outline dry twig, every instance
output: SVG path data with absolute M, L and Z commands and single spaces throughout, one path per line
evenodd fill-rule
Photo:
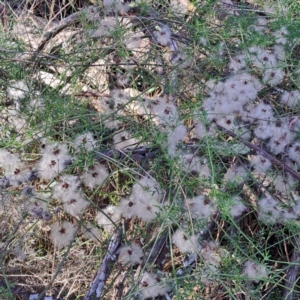
M 114 232 L 110 241 L 107 252 L 103 259 L 99 269 L 95 278 L 89 290 L 86 295 L 85 294 L 84 300 L 92 300 L 100 299 L 100 297 L 104 288 L 105 283 L 111 271 L 112 264 L 113 264 L 116 259 L 116 252 L 121 242 L 121 238 L 122 236 L 121 232 L 119 228 L 117 228 Z

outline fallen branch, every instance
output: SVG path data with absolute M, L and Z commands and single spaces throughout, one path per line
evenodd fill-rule
M 95 300 L 100 299 L 100 297 L 104 288 L 105 283 L 110 274 L 112 268 L 112 264 L 115 262 L 116 258 L 116 252 L 121 242 L 122 233 L 121 232 L 119 228 L 117 228 L 114 232 L 111 238 L 106 255 L 104 257 L 101 264 L 96 276 L 93 281 L 89 290 L 87 294 L 85 295 L 84 300 Z

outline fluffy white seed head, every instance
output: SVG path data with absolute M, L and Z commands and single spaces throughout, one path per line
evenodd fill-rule
M 200 253 L 202 258 L 204 262 L 204 264 L 202 268 L 201 278 L 201 282 L 202 282 L 207 285 L 212 283 L 215 280 L 216 276 L 219 272 L 219 268 L 221 260 L 221 256 L 220 255 L 215 247 L 210 247 L 210 245 L 208 242 L 202 249 Z
M 246 210 L 247 212 L 247 207 L 242 201 L 241 197 L 237 196 L 236 196 L 232 198 L 231 207 L 229 208 L 230 212 L 230 216 L 234 219 L 240 217 Z
M 285 51 L 284 46 L 280 45 L 274 45 L 273 50 L 275 56 L 278 61 L 285 61 L 285 60 L 287 56 Z
M 254 168 L 254 172 L 259 173 L 264 173 L 270 169 L 272 165 L 270 160 L 265 157 L 262 155 L 254 155 L 250 157 L 250 165 Z
M 216 206 L 214 202 L 209 199 L 205 196 L 204 195 L 200 195 L 193 198 L 188 198 L 185 200 L 185 204 L 186 208 L 191 215 L 193 219 L 206 219 L 210 217 L 216 210 Z
M 151 115 L 153 115 L 152 121 L 157 125 L 163 125 L 176 126 L 178 122 L 179 118 L 177 108 L 172 102 L 168 101 L 166 97 L 158 97 L 152 101 L 153 105 L 151 105 Z
M 175 156 L 178 143 L 183 141 L 185 138 L 187 134 L 187 130 L 185 125 L 181 124 L 179 124 L 175 129 L 171 128 L 168 128 L 168 132 L 167 143 L 168 154 L 171 156 Z
M 244 54 L 240 54 L 230 59 L 230 62 L 228 66 L 229 69 L 234 72 L 237 72 L 245 68 L 246 68 L 246 56 Z
M 99 238 L 100 236 L 98 228 L 91 223 L 89 221 L 84 227 L 82 232 L 84 236 L 85 237 L 95 242 L 99 241 Z
M 294 142 L 290 148 L 289 147 L 288 154 L 289 158 L 293 160 L 300 165 L 300 142 L 296 141 L 298 142 Z
M 136 203 L 133 208 L 134 210 L 134 215 L 139 218 L 143 221 L 145 222 L 149 222 L 153 220 L 158 214 L 160 210 L 161 204 L 156 201 L 157 200 L 152 199 L 147 203 L 146 203 L 143 201 Z
M 281 83 L 284 78 L 285 74 L 285 73 L 282 69 L 278 68 L 274 69 L 270 68 L 272 69 L 266 69 L 264 73 L 263 80 L 264 83 L 267 84 L 275 86 Z
M 119 207 L 120 212 L 125 219 L 130 219 L 136 216 L 136 210 L 138 209 L 137 206 L 138 202 L 137 202 L 133 199 L 131 197 L 129 198 L 122 198 L 120 202 Z
M 267 144 L 271 152 L 277 155 L 277 154 L 285 152 L 287 146 L 292 143 L 295 137 L 295 133 L 291 130 L 290 126 L 289 121 L 288 119 L 282 119 L 273 123 L 271 129 L 272 127 L 272 133 L 271 138 Z
M 11 152 L 5 149 L 0 149 L 0 168 L 4 170 L 7 173 L 11 173 L 16 171 L 16 169 L 22 170 L 23 168 L 24 170 L 24 165 L 21 161 L 18 154 L 11 153 Z
M 284 105 L 286 105 L 289 107 L 293 108 L 297 106 L 299 106 L 300 100 L 300 91 L 298 90 L 293 90 L 295 91 L 286 92 L 288 91 L 283 92 L 283 93 L 280 98 L 280 102 Z
M 273 125 L 271 121 L 259 121 L 257 126 L 254 130 L 254 135 L 258 138 L 264 140 L 265 140 L 271 137 L 272 135 L 272 131 Z
M 272 106 L 268 104 L 263 103 L 259 103 L 253 108 L 251 110 L 249 114 L 249 121 L 251 122 L 257 121 L 261 122 L 271 120 L 275 119 L 274 118 L 274 112 Z
M 63 199 L 62 198 L 63 206 L 65 211 L 73 216 L 77 216 L 81 214 L 86 208 L 89 204 L 88 200 L 87 202 L 86 200 L 82 193 L 78 192 L 69 192 L 71 193 L 67 193 Z
M 274 54 L 267 50 L 262 49 L 258 47 L 259 48 L 252 48 L 251 50 L 256 52 L 252 52 L 250 56 L 251 61 L 253 66 L 255 66 L 260 69 L 263 70 L 269 69 L 271 68 L 275 68 L 278 66 L 278 62 L 276 58 L 275 54 Z
M 230 130 L 232 131 L 237 129 L 237 126 L 235 125 L 236 119 L 237 118 L 233 115 L 222 115 L 224 116 L 219 116 L 217 119 L 217 124 L 222 127 L 228 130 Z
M 108 232 L 110 232 L 114 230 L 116 225 L 114 224 L 118 223 L 121 218 L 121 215 L 118 207 L 111 205 L 110 205 L 103 209 L 103 212 L 98 212 L 95 219 L 100 227 L 103 227 L 104 230 Z
M 258 219 L 265 223 L 266 224 L 273 224 L 277 222 L 281 219 L 281 214 L 277 207 L 279 207 L 279 205 L 277 201 L 270 197 L 265 197 L 258 201 Z
M 258 91 L 262 89 L 263 87 L 263 85 L 259 79 L 255 76 L 245 72 L 241 74 L 239 74 L 237 75 L 240 80 L 241 81 L 242 81 L 244 85 L 246 85 L 250 84 L 250 86 L 252 86 Z
M 49 200 L 49 197 L 45 194 L 41 193 L 36 196 L 29 198 L 27 208 L 29 213 L 35 217 L 39 218 L 40 219 L 48 220 L 52 217 L 51 216 L 47 210 L 47 204 Z
M 129 3 L 119 0 L 103 0 L 103 7 L 106 9 L 112 9 L 114 7 L 119 14 L 121 15 L 128 12 L 130 10 L 130 6 Z
M 55 224 L 51 226 L 51 229 L 50 238 L 53 244 L 54 243 L 59 250 L 64 247 L 68 246 L 72 241 L 74 237 L 74 235 L 76 231 L 76 227 L 72 226 L 74 225 L 69 222 L 65 221 L 60 224 Z
M 280 44 L 285 45 L 287 42 L 287 36 L 289 32 L 288 31 L 285 27 L 281 27 L 280 29 L 273 33 L 273 36 L 277 39 L 274 41 L 278 44 Z
M 28 95 L 29 89 L 25 81 L 16 81 L 18 82 L 11 83 L 6 92 L 7 92 L 7 96 L 10 100 L 19 101 L 17 100 L 22 100 Z
M 189 12 L 194 10 L 194 8 L 190 1 L 188 0 L 171 0 L 170 4 L 170 8 L 172 12 L 178 16 L 183 16 Z
M 4 180 L 6 179 L 9 184 L 9 185 L 14 186 L 16 187 L 25 182 L 29 180 L 32 174 L 32 171 L 28 170 L 25 165 L 20 159 L 18 154 L 16 154 L 12 153 L 5 149 L 0 149 L 0 167 L 4 172 Z
M 299 214 L 296 213 L 296 211 L 298 207 L 297 207 L 298 205 L 293 206 L 295 207 L 291 207 L 283 209 L 282 208 L 281 215 L 282 213 L 282 218 L 281 223 L 287 222 L 291 220 L 294 220 L 298 218 Z
M 240 98 L 244 95 L 250 100 L 255 100 L 257 93 L 263 86 L 260 81 L 254 76 L 246 72 L 241 72 L 230 77 L 225 81 L 224 86 L 227 91 L 228 91 L 230 87 L 232 89 L 237 91 Z
M 256 20 L 255 24 L 250 26 L 249 28 L 251 33 L 253 30 L 259 33 L 264 34 L 268 28 L 267 26 L 268 24 L 268 20 L 264 17 L 258 17 Z
M 146 176 L 144 176 L 139 180 L 135 182 L 132 188 L 131 197 L 130 195 L 131 200 L 137 203 L 142 203 L 146 204 L 150 203 L 153 201 L 161 202 L 163 195 L 163 191 L 160 186 L 159 183 L 150 177 Z
M 202 158 L 194 154 L 184 154 L 181 158 L 181 162 L 183 170 L 187 172 L 196 172 L 198 173 L 200 178 L 209 178 L 211 175 L 211 171 L 208 163 L 206 158 Z
M 130 244 L 132 245 L 127 245 L 123 246 L 118 250 L 119 256 L 119 261 L 124 265 L 129 265 L 134 266 L 142 263 L 142 261 L 144 254 L 142 249 L 141 246 L 140 246 L 136 244 Z
M 184 154 L 181 159 L 183 165 L 183 169 L 186 171 L 192 172 L 193 171 L 198 173 L 202 172 L 201 171 L 202 166 L 201 159 L 199 156 L 192 154 Z
M 10 208 L 12 204 L 13 199 L 12 195 L 11 195 L 7 193 L 0 193 L 0 213 L 6 213 Z
M 115 3 L 119 2 L 119 0 L 103 0 L 103 4 L 104 8 L 109 8 Z
M 120 208 L 121 212 L 125 218 L 129 218 L 135 216 L 139 218 L 145 222 L 149 222 L 155 218 L 159 212 L 161 205 L 160 203 L 163 197 L 163 191 L 160 186 L 156 181 L 149 177 L 146 176 L 133 184 L 131 194 L 129 199 L 123 199 L 120 204 Z
M 121 87 L 121 88 L 123 87 L 124 88 L 128 86 L 130 82 L 130 75 L 127 71 L 126 73 L 122 74 L 124 73 L 117 73 L 116 76 L 116 82 L 117 86 Z
M 285 177 L 281 175 L 277 175 L 275 178 L 273 183 L 274 185 L 275 190 L 284 194 L 286 194 L 295 188 L 296 182 L 296 181 L 292 176 L 288 175 L 285 176 Z
M 111 34 L 112 31 L 114 31 L 117 25 L 116 19 L 112 17 L 106 17 L 106 18 L 101 20 L 100 23 L 99 27 L 97 29 L 93 29 L 89 31 L 89 34 L 91 38 L 97 38 Z
M 171 41 L 171 32 L 170 27 L 164 24 L 160 24 L 155 26 L 156 30 L 157 31 L 154 31 L 153 35 L 158 44 L 162 45 L 163 46 L 167 46 Z
M 46 142 L 41 144 L 41 152 L 42 154 L 46 154 L 50 156 L 55 156 L 59 157 L 61 155 L 68 155 L 68 149 L 66 144 L 56 142 L 52 143 L 48 143 Z
M 108 178 L 109 174 L 105 166 L 99 163 L 94 163 L 94 165 L 90 166 L 80 177 L 84 184 L 91 189 L 93 189 L 97 186 L 101 186 L 106 179 Z
M 65 168 L 66 167 L 64 157 L 61 158 L 63 159 L 54 159 L 46 157 L 43 157 L 39 162 L 37 169 L 38 169 L 40 178 L 45 179 L 43 180 L 49 181 L 53 179 L 61 173 Z M 68 156 L 67 159 L 69 158 Z
M 224 176 L 224 180 L 225 182 L 234 183 L 240 184 L 246 180 L 248 176 L 248 171 L 242 166 L 231 166 L 227 171 L 225 175 Z
M 69 175 L 63 175 L 62 177 L 61 175 L 59 182 L 54 186 L 53 191 L 53 197 L 57 199 L 64 199 L 67 194 L 74 192 L 79 189 L 80 183 L 79 179 L 77 176 Z
M 186 232 L 179 228 L 175 231 L 175 232 L 172 237 L 173 244 L 178 248 L 180 252 L 185 253 L 197 253 L 201 250 L 201 246 L 199 242 L 199 235 L 190 235 Z
M 243 275 L 247 277 L 250 280 L 257 283 L 261 280 L 263 280 L 267 278 L 268 276 L 268 272 L 266 266 L 263 265 L 250 260 L 249 260 L 245 262 L 243 270 Z
M 123 149 L 129 148 L 133 148 L 138 144 L 138 140 L 134 138 L 133 139 L 128 131 L 123 131 L 119 133 L 118 133 L 113 136 L 113 147 L 120 150 Z
M 116 7 L 117 12 L 121 15 L 125 14 L 125 13 L 129 12 L 130 8 L 130 6 L 128 2 L 126 2 L 118 1 Z M 132 3 L 134 3 L 133 1 Z
M 142 277 L 140 281 L 139 287 L 140 297 L 142 299 L 150 299 L 156 298 L 156 297 L 165 295 L 169 289 L 169 286 L 162 282 L 160 278 L 151 273 L 145 272 Z
M 39 162 L 38 163 L 37 167 L 39 174 L 40 178 L 44 179 L 44 180 L 48 181 L 53 179 L 62 172 L 71 161 L 71 156 L 69 156 L 65 150 L 66 147 L 62 146 L 62 147 L 58 145 L 57 147 L 55 146 L 53 150 L 52 148 L 54 147 L 48 147 L 51 149 L 47 149 L 43 151 L 43 155 Z
M 218 115 L 218 110 L 216 106 L 218 105 L 217 102 L 216 96 L 214 95 L 212 95 L 212 96 L 205 99 L 204 100 L 202 106 L 202 108 L 206 116 L 207 120 L 211 122 L 211 121 L 215 120 Z
M 194 119 L 195 126 L 194 129 L 193 133 L 194 133 L 196 137 L 200 139 L 200 140 L 208 136 L 215 136 L 216 134 L 215 128 L 212 126 L 207 126 L 205 125 L 201 122 Z
M 124 41 L 126 48 L 130 50 L 137 50 L 141 47 L 143 39 L 141 38 L 145 35 L 144 34 L 143 32 L 138 32 L 136 33 L 132 33 L 129 38 Z
M 82 149 L 82 148 L 88 151 L 92 151 L 95 147 L 97 142 L 94 138 L 93 134 L 90 132 L 86 132 L 88 133 L 81 134 L 76 137 L 74 141 L 75 148 L 78 150 Z

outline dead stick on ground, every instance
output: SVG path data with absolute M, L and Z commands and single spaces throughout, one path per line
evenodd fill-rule
M 107 252 L 103 259 L 100 267 L 95 278 L 94 279 L 89 291 L 88 292 L 84 298 L 84 300 L 95 300 L 100 299 L 100 297 L 103 291 L 105 283 L 111 271 L 112 265 L 116 259 L 116 252 L 121 242 L 121 238 L 122 236 L 121 231 L 118 227 L 114 232 L 110 241 Z
M 268 159 L 274 164 L 278 165 L 279 166 L 285 171 L 289 173 L 298 180 L 300 181 L 300 174 L 297 173 L 297 172 L 286 165 L 264 150 L 258 146 L 245 140 L 242 138 L 238 137 L 238 135 L 229 130 L 226 129 L 219 125 L 216 125 L 218 129 L 242 142 L 244 144 L 250 148 L 256 151 L 257 153 L 262 155 Z

